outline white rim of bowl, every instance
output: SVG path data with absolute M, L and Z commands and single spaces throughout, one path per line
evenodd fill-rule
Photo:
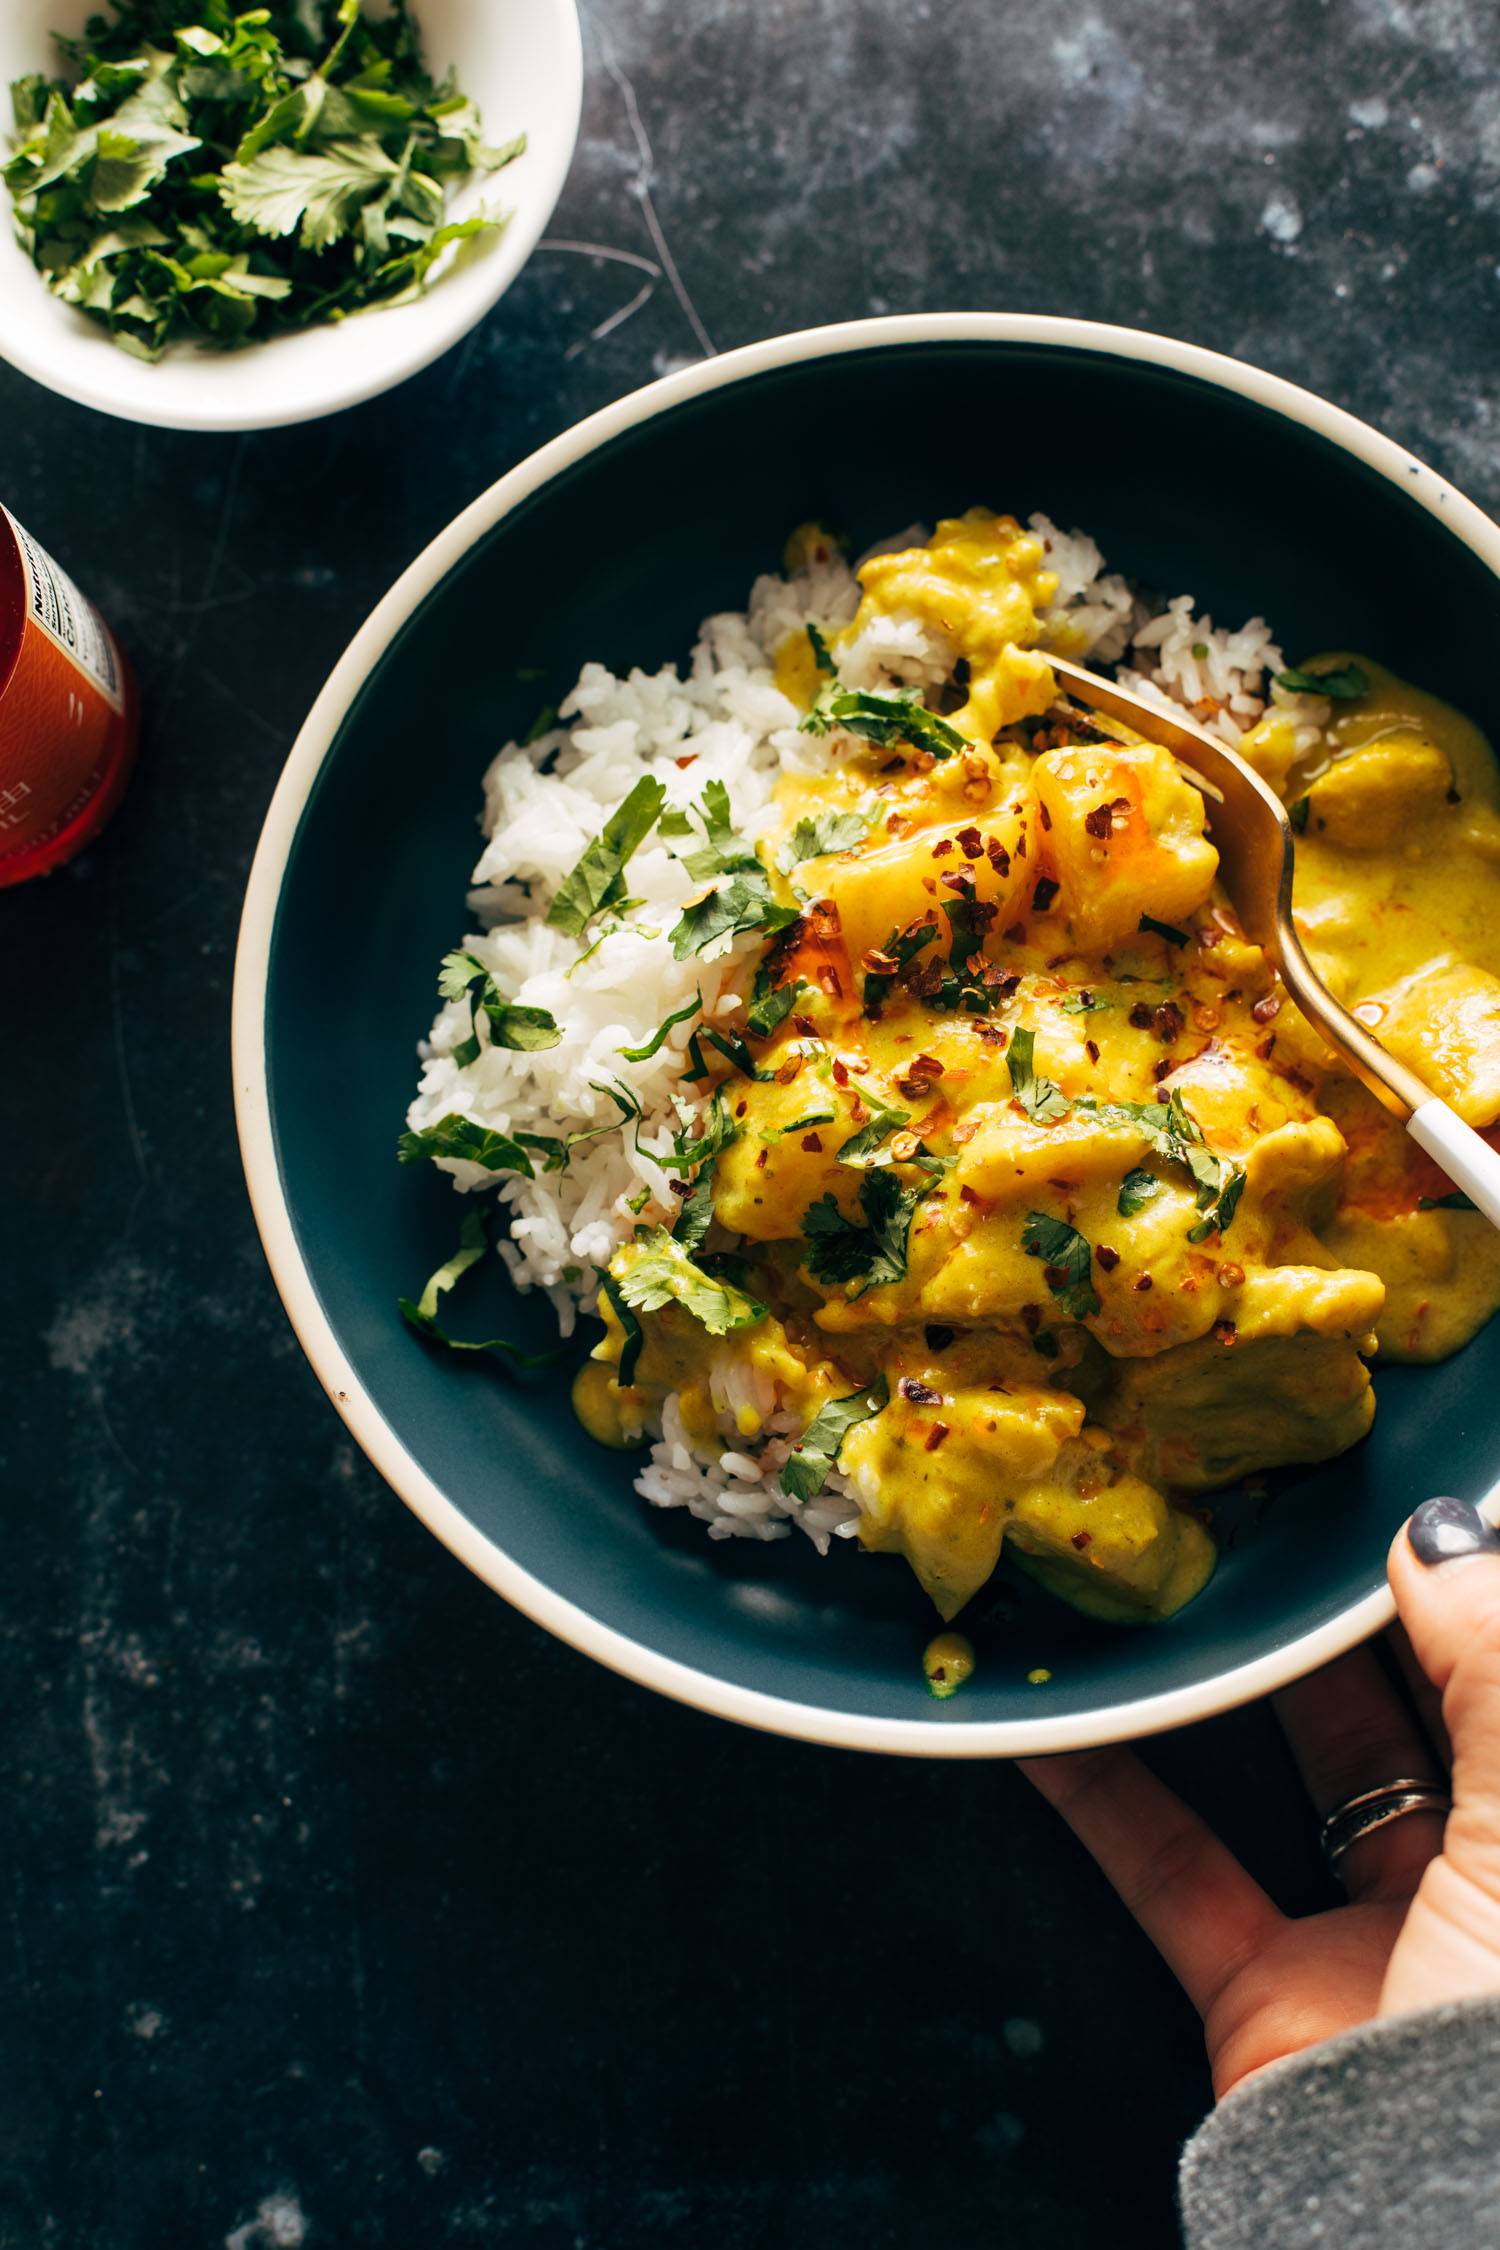
M 1371 467 L 1438 517 L 1500 577 L 1500 527 L 1438 474 L 1354 416 L 1283 379 L 1202 347 L 1145 332 L 1058 316 L 1000 313 L 944 313 L 884 317 L 806 330 L 752 344 L 663 378 L 592 415 L 527 458 L 473 501 L 409 565 L 349 642 L 298 733 L 270 805 L 251 869 L 239 935 L 232 1000 L 232 1048 L 237 1124 L 252 1207 L 274 1281 L 305 1353 L 353 1437 L 395 1492 L 462 1563 L 536 1623 L 618 1673 L 690 1706 L 769 1732 L 826 1745 L 914 1756 L 976 1758 L 1048 1754 L 1138 1738 L 1212 1716 L 1259 1698 L 1337 1657 L 1390 1622 L 1395 1604 L 1384 1586 L 1304 1635 L 1198 1685 L 1151 1695 L 1092 1714 L 957 1723 L 875 1717 L 808 1704 L 741 1687 L 659 1653 L 599 1620 L 534 1576 L 478 1530 L 443 1493 L 386 1423 L 341 1350 L 298 1246 L 277 1163 L 266 1079 L 265 1012 L 270 946 L 288 857 L 310 790 L 355 696 L 403 623 L 471 547 L 522 500 L 618 435 L 689 399 L 777 368 L 869 348 L 940 342 L 1038 344 L 1149 363 L 1238 394 L 1314 431 Z M 1499 1486 L 1484 1503 L 1491 1512 L 1500 1500 Z
M 31 349 L 24 334 L 7 336 L 2 358 L 42 388 L 81 406 L 133 424 L 201 434 L 239 434 L 300 425 L 360 405 L 399 386 L 446 354 L 479 326 L 515 282 L 533 254 L 555 212 L 576 152 L 583 97 L 582 33 L 575 0 L 547 0 L 557 17 L 559 37 L 567 39 L 566 75 L 558 82 L 557 97 L 567 130 L 548 163 L 529 217 L 515 210 L 503 234 L 487 254 L 494 263 L 494 287 L 455 325 L 450 316 L 411 323 L 412 345 L 393 360 L 375 363 L 371 373 L 359 374 L 360 356 L 350 354 L 351 374 L 334 391 L 326 387 L 311 402 L 268 412 L 251 407 L 232 409 L 206 402 L 202 411 L 153 406 L 149 401 L 122 403 L 108 382 L 108 365 L 101 355 L 99 377 L 61 380 L 47 353 Z M 436 307 L 440 317 L 455 300 L 441 298 L 441 273 L 432 291 L 404 310 Z M 279 339 L 267 339 L 258 349 L 274 350 Z

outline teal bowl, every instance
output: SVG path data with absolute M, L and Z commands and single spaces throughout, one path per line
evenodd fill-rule
M 398 1319 L 394 1303 L 452 1249 L 459 1208 L 446 1181 L 399 1167 L 394 1156 L 440 956 L 460 935 L 483 765 L 592 656 L 619 668 L 685 658 L 702 615 L 739 605 L 794 523 L 816 515 L 861 541 L 978 502 L 1086 526 L 1116 567 L 1170 592 L 1188 589 L 1221 620 L 1265 612 L 1290 651 L 1358 646 L 1497 729 L 1500 530 L 1434 473 L 1362 423 L 1282 381 L 1200 349 L 1139 333 L 1029 315 L 925 315 L 828 328 L 750 347 L 651 385 L 557 439 L 481 495 L 407 570 L 348 647 L 299 734 L 270 809 L 249 882 L 236 970 L 233 1051 L 240 1135 L 255 1213 L 276 1281 L 305 1350 L 352 1433 L 395 1490 L 471 1569 L 543 1626 L 622 1673 L 706 1710 L 812 1741 L 920 1755 L 1012 1755 L 1086 1746 L 1176 1726 L 1262 1694 L 1342 1652 L 1388 1619 L 1383 1558 L 1395 1527 L 1434 1488 L 1484 1500 L 1500 1478 L 1500 1321 L 1443 1366 L 1378 1372 L 1379 1416 L 1366 1442 L 1325 1468 L 1287 1475 L 1256 1523 L 1229 1511 L 1227 1549 L 1208 1591 L 1166 1626 L 1126 1629 L 1095 1624 L 1020 1586 L 999 1592 L 976 1626 L 977 1676 L 946 1705 L 926 1696 L 918 1659 L 934 1620 L 905 1568 L 843 1547 L 821 1560 L 806 1542 L 713 1544 L 686 1514 L 653 1511 L 632 1491 L 630 1462 L 593 1444 L 571 1418 L 567 1369 L 526 1387 L 430 1352 Z M 507 1306 L 508 1333 L 551 1342 L 548 1306 L 523 1298 Z

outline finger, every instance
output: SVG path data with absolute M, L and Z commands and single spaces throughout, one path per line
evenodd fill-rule
M 1442 1783 L 1436 1762 L 1411 1711 L 1370 1650 L 1359 1649 L 1279 1693 L 1272 1701 L 1319 1819 L 1350 1799 L 1401 1777 Z M 1443 1845 L 1443 1815 L 1415 1811 L 1358 1840 L 1340 1858 L 1336 1872 L 1352 1899 L 1411 1898 L 1429 1861 Z
M 1129 1751 L 1110 1750 L 1019 1762 L 1031 1781 L 1065 1819 L 1169 1966 L 1200 2013 L 1206 2016 L 1221 1992 L 1282 1922 L 1277 1908 L 1208 1827 Z
M 1454 1803 L 1445 1843 L 1445 1857 L 1488 1897 L 1500 1901 L 1500 1535 L 1466 1502 L 1444 1497 L 1425 1502 L 1394 1542 L 1388 1561 L 1391 1585 L 1416 1658 L 1439 1693 L 1453 1754 L 1452 1784 Z
M 1420 1666 L 1404 1626 L 1398 1622 L 1389 1628 L 1385 1636 L 1385 1645 L 1411 1699 L 1434 1754 L 1445 1772 L 1451 1769 L 1451 1747 L 1443 1719 L 1441 1696 Z

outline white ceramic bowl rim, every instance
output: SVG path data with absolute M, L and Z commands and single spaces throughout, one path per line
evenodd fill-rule
M 1145 332 L 1061 317 L 1005 313 L 944 313 L 886 317 L 823 327 L 755 343 L 668 376 L 593 414 L 530 456 L 473 501 L 407 568 L 349 643 L 296 738 L 268 811 L 248 882 L 234 977 L 232 1047 L 238 1129 L 252 1204 L 273 1277 L 303 1348 L 350 1431 L 380 1473 L 437 1537 L 478 1576 L 541 1626 L 625 1676 L 697 1708 L 786 1736 L 829 1745 L 915 1756 L 973 1758 L 1047 1754 L 1131 1739 L 1198 1721 L 1265 1695 L 1332 1660 L 1389 1623 L 1395 1607 L 1385 1586 L 1285 1645 L 1200 1683 L 1089 1713 L 947 1725 L 850 1713 L 750 1690 L 668 1657 L 609 1627 L 523 1569 L 449 1501 L 384 1420 L 337 1341 L 297 1242 L 276 1156 L 268 1095 L 264 1017 L 271 941 L 288 855 L 317 774 L 359 689 L 406 620 L 468 550 L 528 495 L 620 434 L 693 397 L 798 362 L 879 347 L 937 343 L 1037 344 L 1149 363 L 1234 392 L 1325 437 L 1425 505 L 1500 577 L 1500 527 L 1435 472 L 1360 420 L 1284 379 L 1197 346 Z

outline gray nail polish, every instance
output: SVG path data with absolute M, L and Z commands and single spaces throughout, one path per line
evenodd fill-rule
M 1477 1553 L 1500 1553 L 1500 1533 L 1490 1526 L 1472 1503 L 1452 1496 L 1436 1496 L 1419 1505 L 1406 1526 L 1409 1543 L 1417 1559 L 1428 1567 Z

